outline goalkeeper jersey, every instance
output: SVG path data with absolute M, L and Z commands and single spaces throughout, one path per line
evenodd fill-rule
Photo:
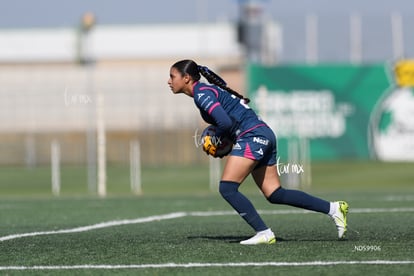
M 227 136 L 233 139 L 257 127 L 266 125 L 249 106 L 243 102 L 245 101 L 237 97 L 217 86 L 200 82 L 195 82 L 193 88 L 193 95 L 194 101 L 199 110 L 204 121 L 217 127 L 216 136 Z

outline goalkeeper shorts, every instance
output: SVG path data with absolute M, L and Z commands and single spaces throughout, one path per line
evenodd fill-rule
M 267 166 L 271 166 L 276 164 L 277 147 L 277 142 L 276 137 L 273 131 L 266 125 L 262 125 L 249 131 L 245 132 L 238 136 L 232 150 L 229 155 L 243 157 L 254 160 L 259 161 L 257 167 Z

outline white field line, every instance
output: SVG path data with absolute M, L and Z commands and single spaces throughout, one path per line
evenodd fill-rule
M 137 224 L 158 221 L 179 218 L 190 216 L 216 216 L 235 215 L 236 211 L 211 211 L 209 212 L 178 212 L 161 215 L 145 217 L 143 218 L 119 220 L 104 222 L 96 224 L 67 229 L 49 231 L 33 232 L 9 235 L 0 237 L 0 242 L 26 237 L 31 237 L 45 235 L 76 233 L 111 227 L 124 225 Z M 414 208 L 367 208 L 365 209 L 351 209 L 351 213 L 377 213 L 400 212 L 414 212 Z M 299 214 L 310 213 L 310 211 L 302 210 L 258 210 L 260 214 L 278 215 L 289 214 Z
M 37 266 L 0 266 L 0 271 L 11 270 L 69 270 L 92 269 L 101 269 L 105 270 L 118 269 L 135 269 L 158 268 L 189 268 L 212 267 L 255 267 L 259 266 L 262 267 L 266 266 L 271 267 L 287 267 L 310 266 L 325 266 L 348 265 L 407 265 L 414 264 L 413 260 L 406 261 L 384 260 L 373 260 L 371 261 L 324 261 L 302 262 L 251 262 L 229 263 L 175 263 L 153 264 L 141 264 L 119 265 L 75 265 Z
M 72 233 L 76 233 L 89 231 L 97 229 L 106 228 L 116 226 L 134 224 L 172 219 L 187 216 L 187 214 L 183 212 L 176 212 L 178 213 L 173 213 L 162 215 L 126 220 L 120 220 L 104 222 L 92 225 L 79 227 L 68 229 L 57 230 L 53 231 L 33 232 L 20 234 L 16 234 L 0 237 L 0 242 L 14 239 L 26 237 L 30 237 L 44 235 L 61 234 Z
M 399 202 L 406 201 L 414 201 L 414 195 L 400 195 L 398 196 L 392 195 L 388 196 L 387 196 L 383 199 L 386 201 L 395 201 Z

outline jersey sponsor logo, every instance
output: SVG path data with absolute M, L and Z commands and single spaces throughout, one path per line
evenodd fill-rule
M 258 143 L 264 145 L 268 146 L 267 145 L 269 144 L 269 140 L 260 138 L 258 137 L 254 137 L 253 140 L 253 142 Z

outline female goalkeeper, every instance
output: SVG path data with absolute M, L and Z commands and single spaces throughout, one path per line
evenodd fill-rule
M 217 126 L 216 137 L 205 137 L 203 146 L 203 150 L 214 157 L 224 157 L 216 155 L 217 145 L 214 141 L 220 141 L 220 137 L 229 137 L 233 139 L 234 145 L 226 161 L 219 187 L 219 191 L 222 196 L 255 231 L 255 235 L 249 239 L 239 242 L 244 245 L 271 244 L 276 242 L 275 235 L 262 219 L 248 198 L 239 192 L 239 187 L 249 174 L 252 174 L 254 181 L 270 203 L 288 205 L 327 214 L 331 217 L 336 225 L 339 239 L 343 238 L 347 227 L 346 218 L 348 210 L 348 205 L 345 201 L 330 202 L 310 195 L 301 191 L 285 189 L 281 186 L 276 166 L 277 143 L 275 135 L 266 123 L 262 121 L 248 105 L 250 100 L 231 89 L 227 85 L 220 77 L 205 66 L 200 66 L 191 60 L 181 60 L 171 66 L 168 84 L 174 94 L 182 93 L 194 98 L 195 104 L 198 108 L 203 119 L 208 123 Z M 210 84 L 200 82 L 201 74 Z

